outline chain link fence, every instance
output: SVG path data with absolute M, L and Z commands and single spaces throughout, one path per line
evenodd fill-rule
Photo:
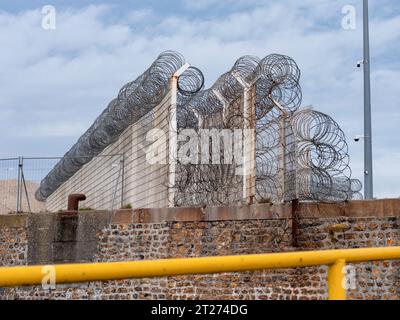
M 0 159 L 0 214 L 18 213 L 27 212 L 27 213 L 44 212 L 48 210 L 45 202 L 38 201 L 35 197 L 35 192 L 39 187 L 42 180 L 54 167 L 61 157 L 22 157 L 12 158 Z M 112 204 L 110 208 L 103 208 L 112 210 L 120 206 L 122 190 L 123 190 L 123 155 L 109 155 L 110 161 L 107 161 L 110 167 L 106 174 L 109 182 L 107 189 L 95 190 L 90 189 L 84 179 L 79 179 L 79 171 L 73 185 L 67 182 L 65 187 L 67 192 L 61 197 L 62 201 L 61 208 L 66 209 L 67 198 L 70 193 L 83 193 L 101 201 L 106 193 L 112 198 Z M 82 208 L 91 209 L 87 207 L 82 203 Z

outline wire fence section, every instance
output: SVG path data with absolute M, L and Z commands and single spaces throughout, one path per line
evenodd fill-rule
M 80 209 L 90 210 L 94 209 L 111 210 L 121 206 L 123 193 L 124 167 L 124 158 L 122 154 L 107 154 L 94 157 L 91 161 L 86 164 L 69 179 L 65 182 L 53 193 L 46 199 L 46 208 L 50 211 L 57 211 L 66 209 L 68 195 L 75 193 L 81 193 L 86 195 L 86 200 L 80 203 Z
M 8 159 L 0 159 L 0 195 L 1 193 L 0 202 L 0 214 L 5 214 L 16 211 L 18 194 L 18 176 L 19 158 L 10 158 Z
M 173 122 L 174 110 L 173 96 L 170 90 L 158 105 L 124 130 L 117 140 L 106 147 L 103 152 L 89 161 L 74 173 L 68 166 L 64 166 L 64 176 L 72 175 L 54 190 L 55 182 L 60 178 L 58 170 L 53 171 L 44 181 L 41 190 L 43 195 L 47 195 L 46 200 L 46 206 L 47 210 L 54 212 L 65 208 L 68 194 L 75 193 L 84 193 L 88 199 L 80 204 L 88 209 L 105 210 L 112 210 L 120 208 L 163 208 L 173 205 L 174 191 L 174 159 L 170 152 L 174 145 L 170 140 L 174 132 L 171 128 Z M 65 161 L 65 157 L 61 160 L 74 165 L 74 161 Z M 161 137 L 154 133 L 162 133 Z
M 48 206 L 46 202 L 38 201 L 35 197 L 35 193 L 39 187 L 42 180 L 54 167 L 61 157 L 19 157 L 15 158 L 0 159 L 0 214 L 19 213 L 25 212 L 29 213 L 44 212 L 48 210 Z M 107 198 L 112 205 L 109 209 L 113 209 L 120 206 L 121 201 L 123 174 L 123 155 L 110 155 L 97 157 L 91 165 L 97 161 L 103 161 L 106 159 L 104 166 L 109 169 L 103 171 L 101 177 L 94 175 L 84 176 L 78 172 L 77 177 L 61 186 L 64 191 L 63 196 L 58 198 L 58 202 L 59 209 L 66 209 L 68 195 L 71 193 L 80 193 L 89 194 L 91 201 L 106 201 Z M 102 185 L 100 189 L 93 190 L 93 179 L 101 179 L 105 181 Z M 81 209 L 89 209 L 90 203 L 81 202 Z

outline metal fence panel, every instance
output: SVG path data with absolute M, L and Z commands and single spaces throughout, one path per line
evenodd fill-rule
M 5 214 L 19 212 L 44 212 L 48 210 L 48 203 L 39 201 L 35 198 L 35 192 L 39 187 L 42 180 L 62 157 L 20 157 L 18 158 L 0 159 L 0 214 Z M 81 203 L 81 208 L 88 208 L 92 206 L 96 209 L 102 209 L 113 210 L 121 206 L 121 194 L 123 187 L 123 158 L 122 154 L 95 157 L 90 165 L 94 163 L 99 163 L 102 170 L 94 170 L 90 177 L 79 172 L 74 179 L 59 188 L 67 188 L 63 197 L 59 197 L 59 206 L 57 210 L 62 209 L 66 209 L 67 198 L 70 193 L 82 193 L 87 195 L 89 201 L 85 201 Z
M 9 159 L 0 159 L 0 214 L 5 214 L 17 211 L 18 191 L 18 158 L 11 158 Z

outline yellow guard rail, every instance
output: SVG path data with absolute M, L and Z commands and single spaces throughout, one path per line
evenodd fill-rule
M 193 274 L 207 274 L 256 270 L 314 266 L 321 265 L 328 265 L 328 296 L 330 300 L 345 300 L 346 296 L 344 267 L 346 263 L 353 263 L 384 260 L 395 260 L 400 259 L 400 247 L 387 247 L 383 248 L 376 248 L 333 250 L 262 254 L 252 255 L 210 257 L 122 262 L 83 263 L 77 264 L 65 264 L 50 266 L 34 266 L 0 267 L 0 287 L 31 285 L 41 285 L 43 279 L 50 267 L 54 268 L 55 283 L 67 283 L 114 280 L 133 278 L 139 278 L 173 276 Z

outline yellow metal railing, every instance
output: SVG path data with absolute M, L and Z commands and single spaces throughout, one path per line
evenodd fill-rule
M 133 278 L 139 278 L 173 276 L 195 274 L 208 274 L 269 269 L 274 269 L 328 265 L 328 296 L 330 300 L 346 300 L 345 278 L 344 267 L 346 263 L 352 263 L 385 260 L 395 260 L 400 259 L 400 247 L 387 247 L 385 248 L 375 248 L 355 249 L 278 253 L 250 255 L 191 258 L 121 262 L 112 262 L 68 264 L 49 266 L 34 266 L 0 267 L 0 287 L 30 285 L 37 285 L 42 283 L 44 275 L 43 269 L 54 268 L 55 282 L 59 284 L 79 282 L 115 280 Z

